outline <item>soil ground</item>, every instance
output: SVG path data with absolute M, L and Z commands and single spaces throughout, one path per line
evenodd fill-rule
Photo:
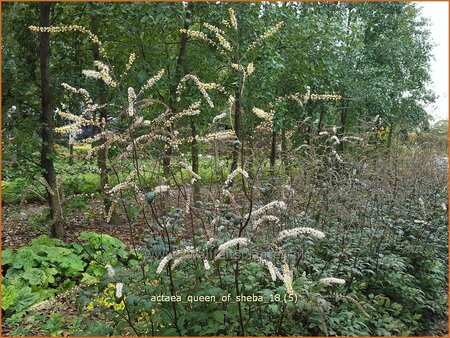
M 33 222 L 33 218 L 43 213 L 46 207 L 45 203 L 31 203 L 20 205 L 4 205 L 2 209 L 2 247 L 15 249 L 27 245 L 31 244 L 32 239 L 44 234 L 49 234 L 49 225 L 36 226 Z M 129 228 L 128 224 L 123 224 L 116 226 L 108 224 L 99 216 L 102 212 L 94 209 L 94 205 L 101 205 L 100 201 L 97 203 L 90 203 L 88 209 L 73 216 L 69 221 L 70 226 L 66 228 L 66 236 L 63 240 L 68 243 L 75 242 L 78 234 L 84 231 L 93 231 L 110 235 L 118 238 L 128 245 L 132 245 Z M 134 238 L 139 238 L 143 239 L 144 226 L 136 222 L 133 227 Z

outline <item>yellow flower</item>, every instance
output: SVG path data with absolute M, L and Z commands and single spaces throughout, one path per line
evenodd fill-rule
M 83 311 L 84 310 L 90 311 L 94 309 L 94 305 L 93 302 L 90 302 L 88 305 L 83 307 Z
M 123 300 L 118 304 L 115 304 L 114 307 L 114 309 L 120 311 L 125 309 L 125 304 Z

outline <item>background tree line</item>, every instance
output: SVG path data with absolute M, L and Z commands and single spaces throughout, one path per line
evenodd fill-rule
M 137 59 L 123 86 L 144 84 L 148 76 L 160 68 L 167 71 L 158 92 L 160 99 L 175 111 L 196 100 L 199 94 L 192 92 L 190 102 L 176 103 L 176 88 L 182 76 L 190 72 L 203 81 L 221 83 L 231 92 L 239 79 L 229 66 L 230 60 L 221 59 L 215 49 L 180 33 L 181 28 L 204 32 L 204 21 L 219 25 L 230 6 L 234 7 L 241 22 L 235 41 L 244 45 L 280 21 L 285 22 L 281 32 L 244 57 L 257 63 L 256 74 L 247 80 L 245 98 L 238 98 L 239 105 L 234 112 L 235 121 L 224 122 L 223 129 L 233 124 L 237 134 L 245 134 L 245 141 L 250 143 L 261 137 L 254 128 L 259 119 L 250 112 L 252 107 L 267 107 L 278 97 L 297 92 L 340 94 L 343 98 L 338 104 L 318 100 L 300 107 L 296 103 L 286 102 L 276 108 L 271 139 L 271 166 L 286 148 L 286 132 L 293 132 L 298 145 L 309 141 L 309 135 L 320 132 L 328 125 L 340 126 L 339 134 L 364 131 L 373 128 L 372 120 L 377 116 L 387 132 L 388 145 L 396 131 L 429 128 L 429 120 L 423 106 L 435 98 L 428 88 L 431 45 L 426 21 L 420 17 L 417 5 L 412 3 L 343 3 L 301 3 L 247 3 L 243 4 L 175 3 L 129 3 L 123 4 L 75 3 L 3 3 L 3 74 L 2 78 L 3 166 L 30 178 L 42 173 L 52 189 L 56 190 L 57 170 L 53 169 L 54 144 L 67 145 L 67 137 L 55 136 L 52 128 L 62 122 L 55 112 L 61 105 L 70 107 L 72 112 L 82 109 L 61 87 L 62 82 L 87 89 L 98 103 L 120 103 L 113 90 L 96 81 L 84 78 L 80 73 L 101 57 L 97 47 L 81 32 L 68 32 L 52 35 L 42 33 L 40 39 L 27 28 L 32 25 L 60 25 L 75 24 L 91 29 L 103 42 L 115 67 L 122 69 L 128 61 L 130 53 L 134 53 Z M 210 119 L 217 113 L 212 110 L 190 118 L 189 123 L 178 127 L 193 135 L 206 133 Z M 108 180 L 105 154 L 100 151 L 98 157 L 101 191 L 105 190 Z M 99 113 L 120 130 L 124 124 L 114 112 L 103 109 Z M 191 148 L 193 170 L 198 171 L 199 148 L 194 144 Z M 61 237 L 64 232 L 56 217 L 53 235 Z M 48 193 L 47 198 L 52 211 L 57 210 L 55 196 Z M 226 109 L 226 102 L 217 95 L 218 109 Z M 170 148 L 165 153 L 165 166 L 170 165 Z M 104 204 L 107 213 L 111 203 L 105 196 Z M 231 165 L 235 169 L 238 161 L 235 152 Z M 147 114 L 155 117 L 156 111 L 149 108 Z

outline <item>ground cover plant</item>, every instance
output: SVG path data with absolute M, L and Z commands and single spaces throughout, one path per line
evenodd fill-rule
M 435 99 L 427 88 L 430 45 L 426 23 L 420 17 L 416 3 L 282 3 L 209 4 L 187 3 L 67 4 L 4 4 L 4 74 L 15 81 L 4 86 L 4 160 L 3 171 L 2 328 L 5 335 L 171 336 L 260 335 L 355 336 L 445 335 L 447 331 L 448 244 L 446 129 L 440 124 L 432 127 L 422 105 Z M 40 136 L 31 126 L 40 126 L 42 142 L 24 142 L 31 133 Z M 31 74 L 41 81 L 20 92 L 19 88 Z M 21 48 L 26 42 L 35 55 Z M 384 53 L 395 46 L 395 55 Z

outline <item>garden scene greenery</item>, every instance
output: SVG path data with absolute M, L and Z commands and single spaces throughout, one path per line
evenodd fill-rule
M 448 334 L 448 176 L 447 120 L 434 123 L 424 108 L 437 98 L 429 88 L 432 40 L 418 3 L 399 2 L 279 3 L 181 3 L 23 3 L 2 3 L 2 334 L 12 336 L 290 336 L 443 336 Z

